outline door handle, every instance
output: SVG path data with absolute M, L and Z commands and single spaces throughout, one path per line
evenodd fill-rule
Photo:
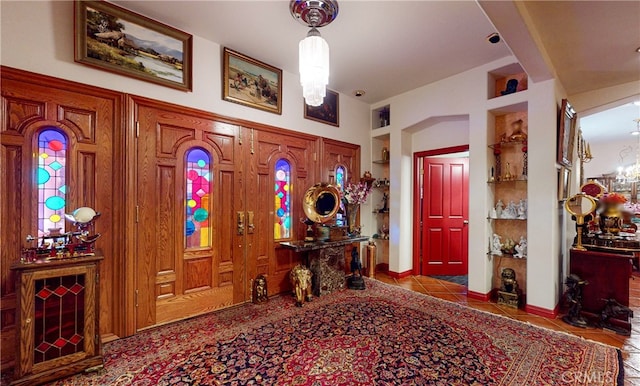
M 254 212 L 252 211 L 248 211 L 248 225 L 247 223 L 248 230 L 248 234 L 253 234 L 255 229 L 254 222 L 253 224 L 254 216 Z
M 244 235 L 244 212 L 237 212 L 237 234 L 240 235 Z
M 469 221 L 467 220 L 463 220 L 463 225 L 468 225 L 469 223 Z

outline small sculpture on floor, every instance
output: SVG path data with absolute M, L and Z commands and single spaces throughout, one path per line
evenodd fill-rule
M 258 275 L 253 282 L 252 291 L 252 302 L 256 304 L 267 302 L 268 300 L 267 281 L 265 275 Z
M 582 290 L 584 286 L 588 284 L 588 281 L 582 279 L 575 274 L 571 274 L 566 278 L 565 284 L 568 288 L 564 295 L 569 308 L 567 315 L 563 316 L 562 320 L 571 325 L 578 327 L 586 328 L 588 324 L 585 318 L 581 316 L 582 302 Z
M 629 336 L 631 332 L 624 328 L 616 326 L 610 323 L 609 319 L 613 318 L 618 319 L 624 318 L 625 321 L 633 317 L 633 310 L 621 304 L 613 298 L 609 299 L 603 299 L 605 305 L 603 309 L 600 313 L 600 319 L 598 323 L 598 327 L 609 330 L 621 335 Z
M 309 302 L 313 299 L 312 292 L 312 287 L 311 283 L 312 273 L 308 268 L 300 264 L 298 264 L 291 270 L 290 275 L 290 279 L 292 284 L 294 288 L 294 293 L 296 300 L 296 306 L 301 307 L 305 301 Z
M 521 291 L 519 290 L 518 285 L 516 278 L 516 273 L 514 269 L 510 268 L 503 268 L 501 275 L 501 286 L 498 292 L 497 302 L 513 308 L 518 308 L 520 304 L 520 295 Z
M 352 258 L 351 263 L 351 271 L 352 275 L 347 279 L 347 285 L 349 289 L 364 290 L 365 286 L 364 280 L 362 276 L 362 265 L 359 256 L 358 248 L 352 248 L 351 255 Z

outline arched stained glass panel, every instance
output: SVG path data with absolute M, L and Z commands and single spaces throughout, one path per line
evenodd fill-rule
M 186 177 L 185 216 L 186 220 L 184 232 L 185 234 L 185 248 L 190 248 L 207 247 L 211 246 L 211 224 L 209 211 L 210 209 L 210 197 L 212 189 L 211 172 L 211 159 L 209 154 L 204 150 L 199 148 L 195 148 L 188 151 L 186 155 Z
M 276 162 L 275 169 L 275 190 L 274 194 L 275 202 L 275 213 L 274 236 L 275 239 L 283 239 L 291 237 L 291 222 L 290 195 L 292 191 L 290 180 L 291 167 L 288 161 L 284 159 L 281 159 Z
M 42 131 L 38 137 L 38 165 L 37 174 L 38 206 L 38 236 L 43 236 L 53 232 L 65 232 L 65 224 L 64 217 L 66 202 L 66 161 L 68 140 L 64 134 L 56 128 L 50 127 Z
M 338 189 L 342 194 L 345 184 L 346 176 L 346 169 L 342 166 L 337 166 L 335 174 L 335 184 L 337 185 Z M 341 210 L 336 215 L 336 225 L 340 226 L 347 225 L 343 215 L 345 211 L 344 205 L 341 200 L 340 205 Z

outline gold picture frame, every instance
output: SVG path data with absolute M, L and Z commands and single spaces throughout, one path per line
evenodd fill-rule
M 102 1 L 75 1 L 75 37 L 74 58 L 76 62 L 111 72 L 128 76 L 185 91 L 192 91 L 192 35 L 115 5 Z
M 574 146 L 577 115 L 567 99 L 563 99 L 558 119 L 557 148 L 557 162 L 562 165 L 569 168 L 573 163 L 573 154 Z
M 326 89 L 326 95 L 323 102 L 320 106 L 310 106 L 304 103 L 304 118 L 339 127 L 339 93 L 328 89 Z
M 232 102 L 278 114 L 282 114 L 282 70 L 225 47 L 223 53 L 223 100 Z

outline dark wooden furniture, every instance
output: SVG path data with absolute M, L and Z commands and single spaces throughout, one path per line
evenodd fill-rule
M 613 299 L 625 306 L 629 306 L 629 281 L 632 269 L 631 255 L 598 251 L 589 251 L 570 250 L 570 273 L 578 275 L 581 279 L 589 281 L 582 291 L 582 311 L 587 316 L 597 318 L 604 307 L 604 299 Z M 611 323 L 626 329 L 630 331 L 631 327 L 629 320 L 611 319 Z
M 314 296 L 319 296 L 327 294 L 333 291 L 344 287 L 345 283 L 345 271 L 349 269 L 350 260 L 347 264 L 345 257 L 345 248 L 355 243 L 358 243 L 369 240 L 369 236 L 360 236 L 342 240 L 332 241 L 321 241 L 307 242 L 303 241 L 283 242 L 279 244 L 285 247 L 291 249 L 295 252 L 302 254 L 302 260 L 303 264 L 310 268 L 313 274 L 312 281 L 312 292 Z
M 17 324 L 20 328 L 16 335 L 16 363 L 12 385 L 36 385 L 103 365 L 100 344 L 99 325 L 98 266 L 103 257 L 98 251 L 95 256 L 91 256 L 31 263 L 16 263 L 11 268 L 17 275 L 16 288 L 17 298 Z

